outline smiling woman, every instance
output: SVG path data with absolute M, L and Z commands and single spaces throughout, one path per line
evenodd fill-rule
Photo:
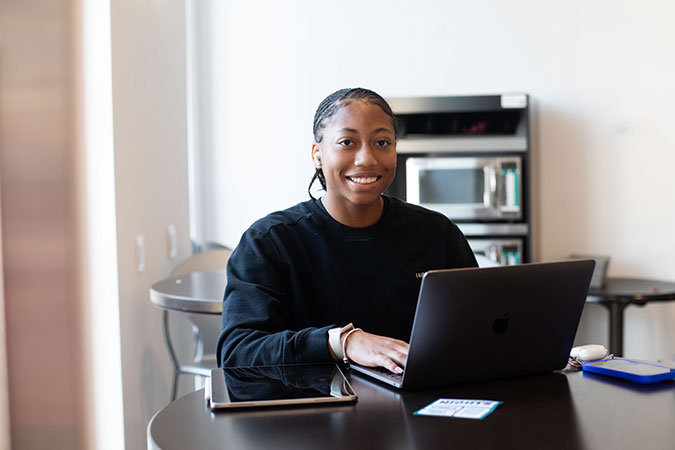
M 321 174 L 326 195 L 322 199 L 323 205 L 332 217 L 339 222 L 352 227 L 362 227 L 374 224 L 381 216 L 383 205 L 382 192 L 392 182 L 396 168 L 396 134 L 395 121 L 391 111 L 383 100 L 377 103 L 365 96 L 369 91 L 362 89 L 347 89 L 336 92 L 343 95 L 328 97 L 329 105 L 325 108 L 320 107 L 315 120 L 314 143 L 311 151 L 317 174 Z M 337 109 L 333 106 L 339 103 L 341 107 Z
M 407 358 L 409 340 L 420 284 L 419 273 L 434 269 L 476 266 L 476 261 L 464 237 L 455 225 L 441 214 L 382 195 L 393 179 L 396 169 L 396 120 L 385 100 L 373 91 L 358 88 L 341 90 L 329 95 L 318 107 L 314 121 L 314 140 L 310 152 L 316 169 L 309 188 L 318 179 L 326 193 L 319 199 L 312 199 L 259 220 L 247 230 L 229 260 L 227 271 L 228 280 L 223 305 L 223 327 L 217 350 L 220 366 L 248 366 L 316 362 L 335 360 L 353 361 L 366 366 L 380 366 L 400 374 Z

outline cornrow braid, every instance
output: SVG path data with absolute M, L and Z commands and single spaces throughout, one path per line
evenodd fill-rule
M 380 107 L 392 120 L 395 136 L 398 136 L 398 126 L 396 118 L 391 108 L 384 98 L 373 91 L 363 88 L 345 88 L 334 92 L 325 98 L 319 105 L 315 113 L 313 124 L 313 136 L 316 143 L 320 143 L 323 138 L 321 131 L 326 128 L 328 119 L 335 115 L 340 108 L 348 104 L 351 99 L 360 100 Z M 308 191 L 310 198 L 315 199 L 311 192 L 311 188 L 315 181 L 318 179 L 324 192 L 327 188 L 325 178 L 322 168 L 317 167 L 308 187 Z
M 311 190 L 311 188 L 315 181 L 318 179 L 323 190 L 326 191 L 326 183 L 324 174 L 322 169 L 317 167 L 308 187 L 308 193 L 311 199 L 316 200 L 316 198 L 312 195 Z

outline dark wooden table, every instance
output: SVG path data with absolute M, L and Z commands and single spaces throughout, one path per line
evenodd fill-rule
M 662 281 L 628 278 L 608 278 L 604 288 L 591 289 L 586 301 L 600 303 L 609 310 L 609 350 L 616 356 L 623 356 L 624 315 L 624 310 L 629 305 L 643 306 L 650 302 L 675 301 L 675 283 Z
M 294 449 L 444 449 L 455 448 L 478 449 L 557 449 L 618 450 L 627 449 L 673 450 L 675 446 L 675 382 L 671 381 L 648 386 L 577 372 L 557 372 L 545 375 L 453 386 L 433 390 L 402 392 L 366 380 L 355 374 L 349 376 L 359 399 L 356 404 L 345 406 L 304 407 L 212 413 L 206 406 L 203 390 L 191 393 L 166 406 L 153 417 L 147 428 L 148 449 L 180 449 Z M 491 415 L 482 420 L 413 416 L 415 411 L 441 397 L 504 401 Z

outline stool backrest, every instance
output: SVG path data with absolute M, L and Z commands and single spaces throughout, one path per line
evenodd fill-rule
M 184 316 L 191 322 L 193 330 L 193 356 L 194 362 L 201 362 L 205 360 L 212 360 L 215 368 L 215 350 L 216 344 L 220 331 L 220 316 L 205 315 L 193 313 L 189 313 Z M 217 248 L 197 253 L 191 256 L 178 265 L 171 273 L 172 278 L 185 275 L 196 272 L 223 270 L 226 268 L 227 262 L 232 252 L 230 248 Z
M 182 262 L 172 271 L 171 276 L 173 277 L 180 276 L 195 272 L 222 270 L 226 268 L 227 262 L 232 252 L 231 249 L 224 248 L 218 249 L 209 250 L 195 254 L 191 256 Z

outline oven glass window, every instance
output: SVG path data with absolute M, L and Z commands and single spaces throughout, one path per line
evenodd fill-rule
M 470 204 L 483 203 L 484 183 L 484 174 L 482 169 L 475 169 L 434 169 L 420 170 L 419 174 L 420 180 L 419 191 L 420 199 L 420 203 L 433 204 Z

